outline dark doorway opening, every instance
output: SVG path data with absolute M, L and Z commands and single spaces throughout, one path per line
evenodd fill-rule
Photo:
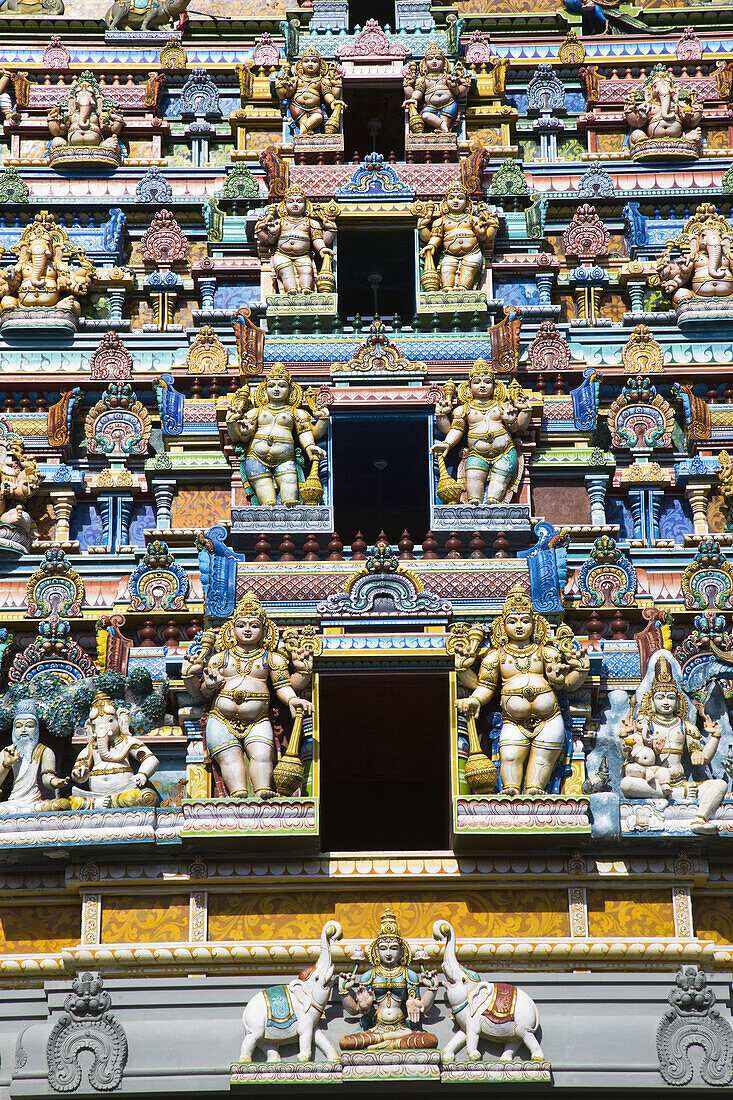
M 411 322 L 415 311 L 415 240 L 413 231 L 405 229 L 375 230 L 345 230 L 339 230 L 338 245 L 338 290 L 339 312 L 342 321 L 350 322 L 357 313 L 365 321 L 377 314 L 389 322 L 396 315 L 406 324 Z
M 443 850 L 448 847 L 450 786 L 450 709 L 448 674 L 383 672 L 379 674 L 321 674 L 319 678 L 319 724 L 321 771 L 320 817 L 323 851 L 420 851 Z
M 395 27 L 395 7 L 394 0 L 349 0 L 348 8 L 349 20 L 348 27 L 351 32 L 357 26 L 363 28 L 368 19 L 375 19 L 383 29 L 388 24 L 393 31 Z
M 343 113 L 344 137 L 344 149 L 347 159 L 357 153 L 361 162 L 367 153 L 378 152 L 386 159 L 393 153 L 398 161 L 405 158 L 405 112 L 402 106 L 404 95 L 402 84 L 394 81 L 383 81 L 370 85 L 347 81 L 344 97 L 349 107 Z
M 348 544 L 359 530 L 371 545 L 383 529 L 391 543 L 397 544 L 405 529 L 418 544 L 429 528 L 428 443 L 426 419 L 423 414 L 410 415 L 391 413 L 376 415 L 345 416 L 334 415 L 332 419 L 333 491 L 335 525 L 337 530 Z

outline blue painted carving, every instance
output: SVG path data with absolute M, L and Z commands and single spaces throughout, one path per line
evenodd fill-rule
M 451 604 L 432 593 L 424 591 L 418 579 L 407 569 L 402 567 L 397 555 L 387 543 L 380 542 L 370 549 L 364 567 L 348 580 L 343 591 L 331 595 L 317 607 L 319 615 L 325 618 L 386 619 L 393 617 L 445 617 L 451 614 Z
M 175 389 L 175 378 L 170 374 L 164 374 L 158 379 L 154 379 L 153 382 L 164 434 L 171 435 L 180 435 L 183 430 L 183 418 L 185 397 Z
M 205 598 L 207 615 L 216 618 L 225 618 L 232 614 L 236 604 L 236 587 L 237 565 L 245 557 L 235 554 L 225 543 L 227 529 L 218 525 L 199 535 L 196 543 L 199 554 L 199 567 Z
M 546 114 L 556 110 L 564 111 L 565 97 L 563 84 L 549 63 L 545 62 L 539 64 L 527 86 L 527 106 L 530 111 Z
M 363 163 L 356 168 L 349 182 L 335 191 L 335 198 L 340 201 L 362 201 L 366 198 L 399 199 L 415 199 L 415 189 L 404 182 L 391 164 L 385 163 L 382 154 L 372 152 L 367 155 Z
M 151 289 L 158 291 L 170 292 L 179 290 L 183 288 L 183 281 L 180 275 L 170 270 L 161 272 L 156 270 L 149 273 L 142 285 L 147 289 Z
M 221 117 L 221 112 L 218 89 L 206 70 L 202 68 L 195 68 L 191 72 L 181 91 L 181 117 L 191 116 L 217 119 Z
M 535 525 L 534 533 L 537 538 L 536 544 L 528 549 L 519 552 L 517 556 L 527 560 L 529 572 L 531 597 L 536 611 L 542 614 L 554 614 L 563 612 L 562 591 L 566 582 L 567 551 L 568 539 L 566 534 L 557 532 L 550 522 L 542 522 Z
M 619 539 L 624 540 L 630 539 L 634 537 L 634 521 L 631 511 L 627 506 L 625 502 L 618 498 L 607 497 L 605 503 L 607 520 L 609 524 L 619 525 Z
M 189 587 L 188 577 L 183 569 L 175 560 L 166 543 L 160 540 L 154 540 L 148 547 L 146 553 L 130 576 L 129 587 L 131 609 L 136 611 L 165 610 L 185 610 L 185 600 Z
M 673 540 L 676 545 L 684 545 L 684 535 L 693 533 L 694 529 L 692 515 L 689 503 L 686 499 L 673 498 L 663 500 L 660 508 L 659 523 L 660 538 Z
M 95 264 L 107 266 L 124 263 L 123 232 L 127 223 L 126 215 L 118 208 L 111 208 L 108 220 L 97 226 L 93 215 L 89 216 L 87 224 L 81 225 L 79 216 L 74 217 L 70 225 L 64 217 L 58 217 L 57 222 L 65 228 L 72 243 L 84 249 L 88 256 Z M 3 259 L 3 266 L 10 266 L 17 261 L 13 251 L 19 240 L 24 227 L 18 218 L 12 226 L 8 226 L 4 218 L 0 218 L 0 245 L 6 250 Z
M 151 503 L 133 504 L 129 529 L 129 544 L 133 546 L 145 547 L 145 531 L 155 529 L 156 525 L 155 509 Z
M 592 551 L 578 573 L 578 586 L 584 606 L 628 606 L 634 603 L 637 589 L 637 576 L 633 564 L 618 548 L 614 539 L 604 535 L 595 541 Z
M 597 414 L 597 398 L 598 390 L 602 376 L 590 367 L 583 371 L 583 380 L 579 386 L 571 391 L 570 395 L 573 403 L 574 425 L 577 430 L 586 431 L 594 430 L 596 426 Z
M 686 218 L 663 218 L 658 214 L 648 217 L 640 213 L 640 204 L 636 202 L 629 202 L 622 211 L 625 224 L 625 237 L 630 258 L 648 258 L 658 256 L 666 245 L 667 241 L 676 237 L 681 233 L 686 222 Z
M 160 167 L 156 165 L 152 165 L 141 178 L 136 188 L 136 197 L 139 202 L 151 202 L 162 203 L 172 200 L 172 187 L 162 174 Z
M 91 546 L 101 545 L 102 523 L 98 510 L 90 504 L 84 503 L 77 503 L 72 511 L 70 526 L 70 536 L 72 541 L 78 541 L 80 545 L 80 550 L 84 551 Z

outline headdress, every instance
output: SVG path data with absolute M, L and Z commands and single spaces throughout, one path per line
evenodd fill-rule
M 117 714 L 117 705 L 106 692 L 98 691 L 95 696 L 92 702 L 89 713 L 89 719 L 91 720 L 103 714 Z
M 427 48 L 424 55 L 426 60 L 430 56 L 440 56 L 447 63 L 447 58 L 443 49 L 436 43 L 432 43 Z
M 501 613 L 494 621 L 492 632 L 492 645 L 496 647 L 506 644 L 508 640 L 505 624 L 505 618 L 511 614 L 529 614 L 533 621 L 533 640 L 535 644 L 544 645 L 547 640 L 548 631 L 547 622 L 544 617 L 536 613 L 531 596 L 524 589 L 517 586 L 510 590 L 505 600 Z
M 298 197 L 304 200 L 305 206 L 305 216 L 309 217 L 313 215 L 313 209 L 312 204 L 301 185 L 294 184 L 288 187 L 277 207 L 277 216 L 281 219 L 287 216 L 285 204 L 287 199 L 291 197 Z
M 667 657 L 660 656 L 655 666 L 651 685 L 644 695 L 638 709 L 638 715 L 653 720 L 655 713 L 653 703 L 653 695 L 659 691 L 673 691 L 677 696 L 678 703 L 677 712 L 680 717 L 685 717 L 689 701 L 680 688 L 676 680 L 670 663 Z
M 460 384 L 458 388 L 458 401 L 464 404 L 473 400 L 470 388 L 470 381 L 477 377 L 490 375 L 494 381 L 494 398 L 501 401 L 506 400 L 507 392 L 504 383 L 496 379 L 496 372 L 491 362 L 479 357 L 473 364 L 469 370 L 468 380 Z
M 267 617 L 265 610 L 257 595 L 252 591 L 248 591 L 237 605 L 232 616 L 222 627 L 219 633 L 218 645 L 222 649 L 230 649 L 237 645 L 234 635 L 233 628 L 235 622 L 239 617 L 254 618 L 259 620 L 263 628 L 262 646 L 271 651 L 275 649 L 278 639 L 278 630 L 274 622 Z
M 400 930 L 395 913 L 388 907 L 383 913 L 380 919 L 380 926 L 378 935 L 371 943 L 368 950 L 368 956 L 373 966 L 381 965 L 377 949 L 380 942 L 386 939 L 397 939 L 401 946 L 402 953 L 399 965 L 408 965 L 412 954 L 409 946 L 401 937 Z
M 15 708 L 15 717 L 32 716 L 37 720 L 38 718 L 37 704 L 35 700 L 26 698 L 19 701 Z

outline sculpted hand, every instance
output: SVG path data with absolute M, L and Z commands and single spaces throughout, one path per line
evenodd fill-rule
M 477 717 L 480 711 L 481 707 L 480 701 L 473 696 L 467 698 L 457 700 L 456 705 L 458 712 L 468 717 Z
M 189 663 L 184 664 L 182 671 L 182 676 L 193 676 L 191 675 L 199 676 L 203 674 L 204 666 L 203 661 L 198 660 L 188 664 Z
M 438 454 L 445 454 L 450 448 L 446 441 L 440 441 L 433 444 L 430 449 L 431 453 Z
M 315 445 L 310 445 L 306 447 L 306 453 L 311 459 L 318 458 L 325 458 L 327 453 L 324 449 Z
M 295 717 L 297 713 L 301 713 L 305 715 L 309 715 L 313 713 L 313 702 L 295 697 L 290 699 L 288 704 L 291 715 Z
M 424 982 L 426 989 L 433 991 L 437 991 L 439 984 L 438 970 L 433 969 L 424 973 Z
M 58 790 L 62 788 L 69 783 L 69 777 L 57 777 L 55 776 L 49 780 L 48 785 L 52 789 Z
M 19 759 L 19 752 L 16 746 L 11 745 L 5 748 L 2 753 L 2 757 L 0 758 L 0 762 L 4 768 L 8 769 Z
M 705 764 L 705 758 L 703 753 L 699 750 L 690 753 L 690 761 L 692 765 L 697 766 Z
M 138 772 L 134 778 L 134 782 L 136 787 L 142 789 L 147 785 L 147 777 L 143 772 Z
M 362 985 L 358 985 L 355 994 L 353 998 L 359 1010 L 362 1014 L 366 1014 L 370 1012 L 372 1008 L 374 999 L 373 994 Z
M 338 993 L 340 996 L 344 996 L 352 991 L 356 983 L 356 979 L 346 972 L 343 972 L 338 975 Z
M 406 1009 L 408 1020 L 412 1023 L 419 1023 L 422 1010 L 422 1005 L 420 999 L 409 997 L 406 1002 Z
M 719 723 L 715 721 L 707 713 L 703 713 L 703 728 L 706 733 L 720 735 L 721 733 L 721 728 Z

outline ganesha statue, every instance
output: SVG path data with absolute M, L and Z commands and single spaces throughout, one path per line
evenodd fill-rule
M 691 321 L 733 319 L 733 253 L 731 249 L 733 238 L 730 224 L 710 203 L 702 203 L 677 238 L 669 242 L 657 262 L 656 271 L 651 280 L 652 284 L 659 284 L 676 306 L 678 323 L 682 325 Z
M 72 87 L 66 103 L 57 103 L 48 111 L 48 123 L 52 138 L 49 149 L 49 164 L 56 170 L 68 167 L 75 169 L 83 167 L 98 169 L 115 169 L 121 164 L 121 150 L 118 136 L 123 126 L 122 116 L 104 96 L 101 87 L 92 73 L 84 71 Z
M 452 65 L 440 47 L 431 44 L 426 51 L 423 62 L 409 62 L 403 71 L 404 105 L 407 111 L 408 130 L 411 135 L 421 135 L 427 132 L 440 135 L 452 134 L 457 130 L 460 119 L 461 105 L 467 94 L 470 86 L 470 76 L 459 61 Z
M 631 159 L 640 161 L 658 159 L 697 159 L 702 153 L 702 106 L 696 97 L 696 93 L 681 86 L 667 67 L 658 63 L 625 106 L 625 118 L 631 129 L 628 140 Z
M 91 706 L 88 719 L 84 727 L 87 743 L 78 756 L 71 772 L 71 778 L 78 786 L 72 786 L 70 804 L 72 809 L 131 808 L 153 807 L 159 804 L 160 796 L 150 781 L 160 762 L 140 738 L 130 732 L 130 713 L 125 705 L 117 702 L 103 692 L 97 692 Z
M 13 266 L 0 272 L 0 330 L 50 328 L 74 331 L 81 312 L 80 300 L 88 293 L 97 271 L 83 249 L 72 244 L 66 232 L 47 211 L 41 211 L 24 229 L 14 250 L 18 260 Z
M 34 537 L 41 533 L 39 529 L 45 520 L 48 504 L 37 495 L 43 479 L 36 461 L 25 453 L 22 440 L 17 436 L 9 433 L 0 426 L 0 547 L 20 553 L 29 552 Z

